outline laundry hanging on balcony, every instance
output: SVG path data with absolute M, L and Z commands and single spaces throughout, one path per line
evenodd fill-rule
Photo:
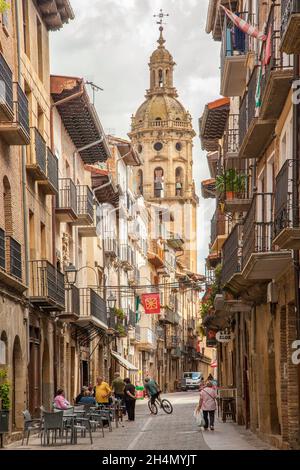
M 238 28 L 246 34 L 250 36 L 258 39 L 262 41 L 266 41 L 267 37 L 263 32 L 261 32 L 256 28 L 228 9 L 222 5 L 219 6 L 224 10 L 226 14 L 236 27 Z

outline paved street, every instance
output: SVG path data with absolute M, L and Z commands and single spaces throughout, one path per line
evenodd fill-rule
M 78 440 L 78 446 L 65 446 L 52 447 L 49 449 L 80 450 L 186 450 L 255 450 L 271 449 L 269 447 L 250 433 L 230 423 L 223 424 L 217 421 L 215 431 L 201 431 L 195 424 L 193 417 L 193 411 L 198 399 L 198 394 L 193 392 L 179 393 L 166 396 L 174 405 L 174 413 L 170 416 L 165 415 L 161 410 L 157 416 L 150 416 L 147 406 L 147 401 L 138 402 L 136 412 L 136 422 L 132 423 L 125 421 L 123 427 L 113 428 L 112 434 L 105 428 L 105 438 L 98 432 L 93 434 L 95 444 L 91 445 L 88 438 Z M 36 450 L 41 448 L 39 439 L 33 436 L 30 440 L 29 446 L 22 447 L 20 442 L 11 445 L 9 449 L 19 449 Z

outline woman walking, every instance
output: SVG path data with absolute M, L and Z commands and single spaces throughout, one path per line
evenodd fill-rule
M 211 381 L 207 381 L 206 385 L 200 392 L 200 398 L 198 408 L 198 413 L 202 408 L 205 424 L 204 428 L 206 431 L 210 427 L 211 430 L 214 431 L 214 427 L 215 413 L 217 407 L 216 404 L 217 393 L 216 392 Z
M 124 379 L 125 387 L 124 392 L 125 404 L 128 417 L 128 421 L 134 421 L 135 419 L 135 409 L 136 401 L 135 388 L 133 384 L 131 382 L 129 378 Z

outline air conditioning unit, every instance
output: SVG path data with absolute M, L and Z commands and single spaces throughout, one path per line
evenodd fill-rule
M 267 301 L 268 303 L 277 304 L 279 299 L 278 288 L 277 284 L 273 281 L 269 283 L 267 289 Z

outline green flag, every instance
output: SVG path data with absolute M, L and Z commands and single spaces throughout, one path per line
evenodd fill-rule
M 262 73 L 262 64 L 259 69 L 259 73 L 258 73 L 256 90 L 255 99 L 255 104 L 256 108 L 260 108 L 261 106 L 261 91 Z
M 140 316 L 139 307 L 141 303 L 141 299 L 140 296 L 137 296 L 136 299 L 136 322 L 137 324 L 140 320 Z

